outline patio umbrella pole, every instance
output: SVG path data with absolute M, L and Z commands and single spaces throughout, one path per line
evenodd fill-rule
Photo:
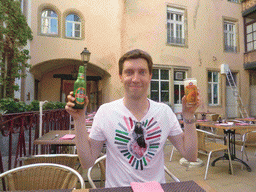
M 39 105 L 40 113 L 40 117 L 39 122 L 40 120 L 39 125 L 39 139 L 42 135 L 42 121 L 43 109 L 43 105 L 49 101 L 46 100 L 44 101 L 40 101 Z M 41 145 L 38 145 L 38 153 L 41 154 Z

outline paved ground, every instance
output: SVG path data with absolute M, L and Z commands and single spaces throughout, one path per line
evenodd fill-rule
M 251 147 L 246 149 L 249 157 L 249 162 L 247 162 L 252 169 L 252 172 L 249 172 L 245 169 L 241 169 L 241 164 L 237 162 L 233 162 L 234 175 L 230 175 L 228 171 L 228 161 L 218 161 L 214 167 L 210 166 L 208 172 L 206 183 L 210 186 L 217 191 L 222 192 L 230 192 L 228 191 L 237 192 L 247 192 L 256 191 L 256 184 L 255 180 L 256 176 L 256 155 L 255 157 L 256 148 Z M 194 180 L 203 180 L 205 172 L 207 157 L 206 155 L 199 154 L 199 158 L 203 161 L 205 165 L 201 167 L 194 167 L 187 170 L 185 166 L 180 165 L 179 161 L 182 157 L 179 152 L 175 151 L 171 162 L 169 161 L 170 153 L 172 146 L 167 145 L 165 149 L 165 155 L 166 153 L 165 161 L 167 166 L 181 181 Z M 241 147 L 237 147 L 237 156 L 241 158 L 240 148 Z M 217 157 L 222 154 L 218 153 L 211 158 L 211 162 Z

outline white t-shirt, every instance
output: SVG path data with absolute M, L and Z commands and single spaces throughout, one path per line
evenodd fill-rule
M 90 134 L 90 138 L 101 141 L 106 141 L 107 150 L 106 169 L 106 178 L 105 187 L 112 187 L 129 186 L 131 182 L 140 182 L 157 181 L 161 183 L 165 183 L 164 164 L 164 155 L 163 148 L 168 136 L 174 136 L 182 133 L 182 130 L 176 116 L 173 112 L 170 107 L 162 103 L 155 102 L 149 99 L 150 106 L 148 111 L 141 121 L 144 132 L 144 137 L 146 144 L 146 148 L 142 148 L 138 146 L 137 142 L 134 138 L 134 128 L 135 122 L 138 122 L 131 112 L 124 106 L 123 99 L 120 99 L 100 106 L 95 116 Z

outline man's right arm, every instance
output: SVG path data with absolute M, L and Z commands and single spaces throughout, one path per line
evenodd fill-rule
M 75 139 L 77 150 L 79 156 L 80 162 L 83 168 L 88 168 L 92 166 L 99 155 L 102 149 L 104 141 L 98 141 L 90 138 L 86 128 L 86 118 L 85 114 L 86 108 L 89 102 L 87 96 L 86 99 L 86 103 L 84 109 L 75 109 L 73 108 L 74 104 L 74 98 L 72 95 L 72 91 L 68 97 L 68 101 L 65 107 L 68 113 L 72 116 L 74 120 L 75 130 L 76 135 Z

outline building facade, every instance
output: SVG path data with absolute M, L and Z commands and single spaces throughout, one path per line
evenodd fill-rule
M 167 0 L 152 1 L 144 0 L 105 0 L 83 1 L 79 0 L 69 1 L 39 0 L 35 1 L 22 0 L 29 7 L 27 14 L 34 37 L 29 46 L 31 58 L 30 63 L 32 67 L 30 71 L 31 78 L 23 83 L 23 95 L 25 101 L 29 102 L 34 99 L 53 101 L 65 101 L 66 95 L 73 89 L 73 85 L 79 65 L 83 64 L 80 58 L 80 54 L 86 46 L 91 53 L 91 58 L 88 65 L 88 79 L 87 94 L 90 100 L 89 111 L 95 111 L 100 104 L 123 97 L 123 91 L 118 74 L 118 61 L 121 55 L 130 50 L 137 48 L 142 49 L 150 53 L 154 63 L 153 76 L 149 92 L 149 98 L 170 104 L 175 112 L 181 111 L 181 99 L 184 93 L 183 79 L 193 77 L 197 79 L 203 101 L 203 104 L 199 110 L 219 113 L 226 117 L 236 117 L 240 116 L 238 108 L 232 92 L 225 75 L 221 74 L 221 64 L 227 64 L 232 72 L 245 107 L 250 111 L 251 100 L 246 93 L 250 93 L 251 72 L 243 67 L 245 50 L 244 41 L 244 20 L 242 14 L 243 4 L 236 0 L 197 0 L 193 1 Z
M 244 62 L 244 68 L 249 74 L 249 91 L 247 91 L 251 94 L 248 94 L 250 99 L 249 102 L 250 106 L 249 108 L 251 117 L 252 116 L 256 116 L 256 1 L 254 0 L 247 0 L 242 2 L 242 14 L 244 21 L 244 43 L 245 47 Z

